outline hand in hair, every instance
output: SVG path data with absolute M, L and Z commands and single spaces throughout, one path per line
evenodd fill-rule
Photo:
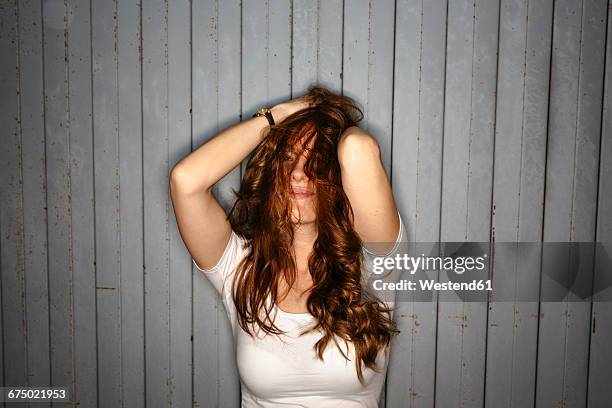
M 276 124 L 280 123 L 286 118 L 294 113 L 312 106 L 311 98 L 307 96 L 304 96 L 292 99 L 274 106 L 272 110 L 274 119 Z
M 273 115 L 276 123 L 279 123 L 289 116 L 299 111 L 315 106 L 319 105 L 325 101 L 336 98 L 342 98 L 339 96 L 333 94 L 330 90 L 323 86 L 319 85 L 313 85 L 308 88 L 307 93 L 303 96 L 292 99 L 274 106 L 273 111 L 274 109 Z

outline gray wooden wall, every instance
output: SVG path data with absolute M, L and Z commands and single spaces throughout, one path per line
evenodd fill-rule
M 400 210 L 412 241 L 612 241 L 612 69 L 611 5 L 605 0 L 319 0 L 218 1 L 2 0 L 0 8 L 1 164 L 1 336 L 0 383 L 7 385 L 69 385 L 79 406 L 124 407 L 160 406 L 237 407 L 240 399 L 231 335 L 223 306 L 203 276 L 193 269 L 176 227 L 168 191 L 168 174 L 174 163 L 227 126 L 251 115 L 258 106 L 281 102 L 317 81 L 362 103 L 366 115 L 363 125 L 378 138 Z M 612 307 L 611 303 L 430 303 L 403 303 L 397 318 L 402 333 L 394 346 L 383 405 L 389 407 L 605 407 L 612 401 Z M 517 274 L 538 284 L 538 259 L 516 259 L 515 269 L 494 272 L 499 279 L 516 279 Z M 242 173 L 237 168 L 218 184 L 216 195 L 228 210 Z

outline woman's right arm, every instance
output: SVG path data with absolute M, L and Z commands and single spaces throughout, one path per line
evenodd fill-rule
M 191 256 L 202 269 L 212 269 L 221 258 L 231 235 L 231 227 L 222 208 L 212 194 L 213 186 L 246 158 L 263 139 L 265 130 L 269 125 L 266 117 L 255 117 L 240 122 L 224 130 L 192 152 L 175 165 L 170 175 L 170 192 L 180 234 Z M 280 123 L 285 117 L 297 110 L 297 104 L 291 102 L 274 106 L 271 110 L 276 123 Z

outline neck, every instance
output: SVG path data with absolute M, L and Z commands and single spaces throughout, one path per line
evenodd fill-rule
M 308 272 L 308 259 L 313 249 L 314 243 L 316 241 L 318 234 L 316 223 L 299 224 L 294 224 L 294 234 L 293 247 L 297 262 L 298 272 Z

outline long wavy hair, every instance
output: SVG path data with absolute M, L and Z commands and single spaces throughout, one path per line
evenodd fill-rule
M 306 96 L 311 106 L 289 116 L 279 124 L 271 126 L 262 143 L 255 149 L 248 162 L 235 203 L 229 215 L 229 220 L 233 230 L 248 242 L 247 254 L 237 268 L 232 291 L 240 326 L 252 336 L 251 326 L 256 324 L 267 334 L 283 334 L 274 324 L 270 314 L 278 298 L 278 284 L 282 275 L 290 288 L 296 280 L 296 267 L 292 245 L 294 236 L 290 195 L 290 173 L 295 160 L 288 160 L 288 153 L 298 153 L 308 149 L 304 172 L 314 184 L 317 237 L 308 264 L 313 283 L 307 302 L 308 311 L 315 317 L 316 324 L 301 334 L 321 329 L 323 336 L 313 345 L 318 358 L 323 361 L 323 352 L 332 340 L 348 361 L 336 338 L 354 344 L 358 379 L 365 384 L 361 365 L 380 372 L 375 362 L 379 351 L 384 348 L 387 353 L 392 336 L 399 333 L 390 313 L 391 309 L 366 290 L 361 268 L 363 261 L 362 242 L 353 227 L 353 212 L 341 184 L 341 176 L 337 153 L 337 145 L 343 131 L 363 119 L 363 113 L 355 101 L 349 97 L 335 95 L 322 86 L 311 86 Z M 314 144 L 311 150 L 307 147 L 312 140 Z

